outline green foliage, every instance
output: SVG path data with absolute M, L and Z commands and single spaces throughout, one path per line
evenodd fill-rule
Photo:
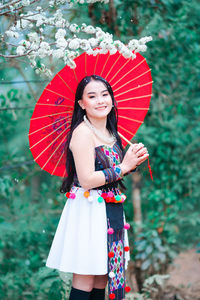
M 145 300 L 162 299 L 162 290 L 165 284 L 165 282 L 169 277 L 169 275 L 165 275 L 155 274 L 154 275 L 146 279 L 143 286 L 142 293 L 132 293 L 129 298 L 129 295 L 128 294 L 127 300 Z
M 146 163 L 139 168 L 142 176 L 141 187 L 143 222 L 140 232 L 132 220 L 134 212 L 131 201 L 132 189 L 131 177 L 127 178 L 127 200 L 124 206 L 127 220 L 133 226 L 129 233 L 132 259 L 140 264 L 144 277 L 164 271 L 176 253 L 185 247 L 190 247 L 196 244 L 199 252 L 200 233 L 199 228 L 200 219 L 199 188 L 199 144 L 200 128 L 199 83 L 200 23 L 199 19 L 200 7 L 197 0 L 191 2 L 182 0 L 166 1 L 114 0 L 116 16 L 112 14 L 110 5 L 103 6 L 99 4 L 79 6 L 69 14 L 77 24 L 84 22 L 99 26 L 125 41 L 130 38 L 152 35 L 154 41 L 148 44 L 149 49 L 144 55 L 152 70 L 153 83 L 153 94 L 149 112 L 133 140 L 143 142 L 148 149 L 154 181 L 151 181 Z M 31 84 L 32 90 L 29 86 L 9 85 L 7 89 L 1 86 L 0 99 L 0 127 L 0 173 L 0 207 L 1 211 L 0 224 L 1 237 L 0 244 L 0 297 L 7 300 L 12 299 L 65 299 L 70 287 L 71 276 L 61 280 L 57 271 L 46 268 L 45 263 L 66 198 L 58 192 L 62 179 L 53 177 L 41 170 L 34 161 L 28 147 L 28 134 L 29 122 L 35 103 L 33 90 L 38 98 L 44 87 L 44 83 Z M 1 78 L 5 80 L 17 80 L 20 73 L 7 63 L 7 69 L 3 61 L 0 71 Z M 29 79 L 39 79 L 29 70 L 25 70 Z M 22 61 L 21 65 L 24 72 L 25 67 Z M 26 107 L 26 109 L 14 109 L 12 108 Z

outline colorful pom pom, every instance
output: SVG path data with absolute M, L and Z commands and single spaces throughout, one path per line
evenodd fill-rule
M 90 196 L 90 192 L 89 191 L 85 191 L 84 193 L 84 197 L 87 198 Z
M 114 272 L 110 271 L 112 272 L 109 272 L 109 276 L 110 278 L 114 278 L 115 276 Z
M 107 194 L 107 196 L 112 198 L 114 196 L 113 192 L 109 191 Z
M 109 259 L 110 258 L 114 257 L 114 252 L 109 252 L 108 255 Z
M 124 194 L 122 194 L 121 197 L 123 200 L 124 202 L 126 199 L 126 195 Z
M 125 292 L 127 292 L 127 293 L 131 291 L 131 290 L 130 286 L 126 286 L 125 288 Z
M 130 249 L 130 247 L 126 246 L 124 247 L 124 251 L 128 252 Z
M 89 202 L 92 202 L 93 201 L 93 197 L 91 196 L 89 196 L 88 199 Z
M 102 198 L 103 196 L 104 200 L 107 198 L 107 194 L 106 193 L 102 193 L 101 196 Z
M 121 196 L 120 195 L 116 195 L 115 197 L 116 201 L 120 201 L 121 200 Z
M 70 198 L 70 192 L 68 192 L 64 195 L 68 198 Z
M 105 201 L 108 203 L 112 202 L 112 198 L 110 197 L 106 197 Z
M 115 299 L 115 295 L 116 294 L 112 293 L 109 295 L 109 299 Z
M 126 230 L 130 229 L 130 224 L 129 223 L 125 223 L 124 225 L 124 229 L 128 229 Z
M 100 203 L 104 201 L 103 197 L 99 196 L 101 197 L 98 197 L 98 202 Z
M 108 234 L 113 234 L 114 233 L 114 229 L 113 228 L 109 228 L 107 231 Z
M 71 199 L 75 199 L 76 195 L 75 193 L 70 193 L 70 197 Z

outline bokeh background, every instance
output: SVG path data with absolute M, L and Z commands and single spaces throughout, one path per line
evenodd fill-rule
M 200 103 L 199 99 L 200 93 L 199 85 L 200 79 L 200 5 L 198 0 L 115 0 L 106 5 L 100 3 L 77 5 L 70 8 L 66 5 L 60 7 L 68 20 L 78 24 L 85 23 L 100 27 L 125 43 L 131 39 L 151 35 L 154 40 L 148 44 L 148 50 L 143 54 L 152 70 L 153 84 L 153 94 L 148 114 L 133 140 L 142 143 L 148 148 L 154 181 L 150 178 L 146 161 L 140 168 L 138 172 L 126 178 L 127 193 L 128 197 L 124 205 L 127 220 L 131 225 L 129 232 L 132 260 L 129 266 L 127 277 L 132 288 L 132 293 L 127 295 L 127 299 L 185 299 L 194 300 L 200 298 L 200 274 L 194 267 L 200 268 L 199 254 L 200 250 L 200 166 L 199 162 L 200 144 Z M 0 57 L 0 226 L 0 298 L 8 300 L 47 299 L 51 300 L 68 299 L 67 293 L 71 284 L 71 274 L 61 274 L 44 266 L 49 250 L 66 198 L 59 191 L 61 179 L 42 171 L 34 161 L 29 149 L 28 138 L 29 122 L 36 102 L 49 80 L 35 74 L 25 58 L 15 59 L 7 59 Z M 187 275 L 187 279 L 177 277 L 173 279 L 177 257 L 179 269 Z M 65 65 L 61 62 L 56 64 L 52 61 L 51 70 L 54 74 Z M 6 29 L 4 24 L 10 24 L 4 15 L 0 24 L 1 34 Z M 166 274 L 171 274 L 172 281 L 164 284 Z M 6 52 L 6 48 L 1 48 L 2 55 Z

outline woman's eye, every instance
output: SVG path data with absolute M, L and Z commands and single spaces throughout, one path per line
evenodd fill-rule
M 108 96 L 108 94 L 103 94 L 103 96 Z
M 90 96 L 89 98 L 92 99 L 90 98 L 94 98 L 94 96 Z

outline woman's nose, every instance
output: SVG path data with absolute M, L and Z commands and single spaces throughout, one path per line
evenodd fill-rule
M 104 101 L 103 97 L 99 96 L 98 98 L 97 96 L 97 103 L 104 103 Z

